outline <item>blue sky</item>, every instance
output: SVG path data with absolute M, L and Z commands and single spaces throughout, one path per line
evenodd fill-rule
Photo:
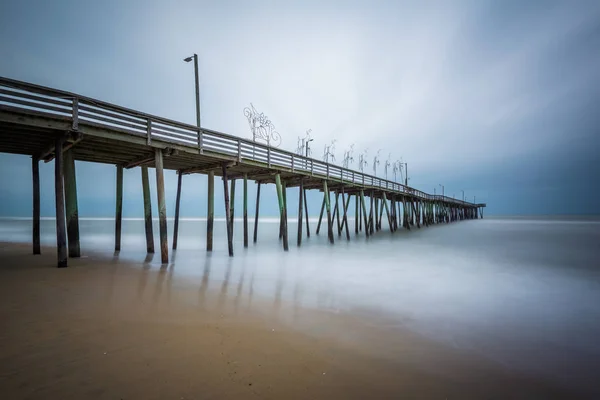
M 0 75 L 66 90 L 181 121 L 195 123 L 193 69 L 181 59 L 195 52 L 200 55 L 202 126 L 244 137 L 251 137 L 242 109 L 251 102 L 270 117 L 283 137 L 282 147 L 294 151 L 298 136 L 312 128 L 315 157 L 320 158 L 325 144 L 336 138 L 337 161 L 352 143 L 358 152 L 368 149 L 369 159 L 381 148 L 383 157 L 408 161 L 411 185 L 430 193 L 444 183 L 447 195 L 461 196 L 463 188 L 468 198 L 488 203 L 487 214 L 597 214 L 600 148 L 600 51 L 600 3 L 593 1 L 430 1 L 408 2 L 306 1 L 300 2 L 102 1 L 4 1 L 0 5 Z M 22 156 L 0 155 L 0 215 L 31 215 L 30 160 Z M 114 211 L 114 166 L 77 163 L 81 216 L 111 216 Z M 205 177 L 185 176 L 181 214 L 198 217 L 205 214 Z M 142 216 L 140 173 L 138 168 L 125 173 L 125 216 Z M 52 163 L 42 167 L 42 215 L 53 216 Z M 171 171 L 166 177 L 169 212 L 172 216 L 176 175 Z M 275 214 L 274 189 L 265 191 L 264 214 Z M 311 208 L 317 213 L 318 193 L 311 195 Z M 297 195 L 290 191 L 290 215 Z

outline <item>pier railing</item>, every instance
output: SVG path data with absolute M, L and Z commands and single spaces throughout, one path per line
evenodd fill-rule
M 156 140 L 196 149 L 201 153 L 207 152 L 236 158 L 240 162 L 248 162 L 263 164 L 268 167 L 285 169 L 317 177 L 358 185 L 367 189 L 381 189 L 401 194 L 406 194 L 426 200 L 473 206 L 475 204 L 442 196 L 434 196 L 399 183 L 321 161 L 224 133 L 148 114 L 94 99 L 67 92 L 6 78 L 0 77 L 0 109 L 49 116 L 70 122 L 73 130 L 77 130 L 80 124 L 84 124 L 144 138 L 149 145 Z

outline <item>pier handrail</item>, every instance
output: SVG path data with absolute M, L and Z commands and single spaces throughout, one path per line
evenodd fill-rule
M 46 115 L 70 121 L 74 130 L 78 130 L 79 123 L 108 129 L 135 136 L 146 138 L 148 145 L 154 140 L 173 143 L 178 145 L 197 149 L 201 153 L 207 151 L 215 154 L 236 157 L 239 162 L 246 160 L 263 164 L 268 167 L 290 169 L 295 172 L 302 172 L 310 175 L 360 185 L 369 189 L 382 189 L 423 199 L 470 206 L 477 206 L 475 204 L 438 195 L 434 196 L 402 184 L 308 157 L 229 134 L 208 129 L 149 114 L 69 92 L 50 88 L 0 76 L 0 109 Z

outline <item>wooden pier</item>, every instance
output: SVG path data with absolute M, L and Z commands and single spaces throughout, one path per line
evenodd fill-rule
M 260 194 L 261 184 L 276 184 L 280 216 L 280 236 L 284 250 L 289 249 L 286 196 L 287 188 L 300 187 L 299 198 L 297 245 L 301 246 L 303 233 L 303 217 L 306 222 L 306 237 L 310 236 L 309 213 L 306 197 L 306 190 L 319 190 L 324 194 L 316 234 L 320 232 L 321 222 L 326 223 L 328 240 L 333 244 L 336 238 L 350 240 L 347 211 L 353 195 L 355 199 L 355 235 L 364 232 L 367 237 L 387 226 L 392 233 L 402 227 L 408 230 L 428 225 L 483 217 L 484 204 L 476 204 L 437 195 L 431 195 L 402 184 L 303 156 L 231 135 L 151 115 L 71 93 L 0 77 L 0 152 L 28 155 L 32 157 L 33 195 L 33 254 L 40 254 L 40 230 L 39 161 L 55 160 L 55 183 L 58 267 L 65 267 L 69 257 L 80 257 L 75 160 L 112 164 L 116 165 L 115 251 L 120 251 L 123 190 L 123 169 L 140 167 L 143 191 L 147 252 L 154 252 L 148 167 L 156 167 L 161 262 L 168 263 L 167 221 L 163 169 L 170 169 L 179 172 L 172 247 L 177 248 L 180 198 L 183 176 L 189 174 L 204 174 L 208 176 L 207 195 L 208 199 L 206 249 L 212 252 L 214 217 L 214 176 L 222 176 L 229 256 L 233 256 L 233 230 L 235 181 L 243 180 L 243 216 L 244 246 L 248 246 L 248 179 L 257 182 L 256 210 L 254 219 L 253 242 L 257 242 Z

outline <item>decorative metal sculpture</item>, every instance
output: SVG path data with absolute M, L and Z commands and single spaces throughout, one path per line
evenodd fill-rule
M 259 113 L 254 107 L 252 103 L 244 109 L 244 113 L 249 123 L 253 138 L 255 142 L 258 140 L 266 142 L 267 146 L 279 147 L 281 143 L 281 135 L 276 131 L 274 126 L 264 113 Z
M 349 166 L 353 161 L 353 153 L 354 145 L 353 143 L 350 147 L 350 149 L 345 152 L 344 155 L 343 164 L 344 168 L 349 168 Z
M 335 149 L 335 145 L 336 139 L 332 140 L 332 141 L 330 145 L 325 145 L 324 150 L 324 154 L 323 159 L 326 163 L 330 163 L 329 162 L 330 157 L 332 161 L 335 161 L 335 157 L 334 153 Z
M 378 176 L 376 174 L 376 168 L 378 167 L 376 166 L 380 164 L 379 159 L 379 157 L 381 150 L 380 148 L 377 152 L 376 156 L 374 157 L 373 164 L 373 168 L 374 176 Z
M 364 172 L 364 167 L 368 165 L 367 157 L 368 149 L 366 149 L 363 154 L 360 154 L 359 157 L 359 169 L 362 171 L 360 172 Z
M 389 153 L 388 159 L 386 161 L 384 165 L 385 177 L 386 181 L 388 178 L 388 169 L 391 165 L 390 158 L 391 160 L 391 153 Z
M 394 162 L 393 165 L 394 181 L 398 182 L 397 181 L 397 175 L 401 168 L 401 162 L 398 160 Z

